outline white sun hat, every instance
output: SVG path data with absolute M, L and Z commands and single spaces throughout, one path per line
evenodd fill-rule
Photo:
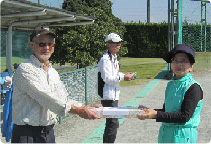
M 108 41 L 114 42 L 118 42 L 122 41 L 122 40 L 118 34 L 114 33 L 110 33 L 110 34 L 106 36 L 105 41 L 106 42 L 110 42 Z

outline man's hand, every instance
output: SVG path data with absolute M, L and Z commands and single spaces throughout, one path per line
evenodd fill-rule
M 95 104 L 91 105 L 91 107 L 99 108 L 101 106 L 98 104 Z
M 130 74 L 131 76 L 132 72 L 127 72 L 125 73 L 126 75 Z
M 130 81 L 131 79 L 131 74 L 125 74 L 124 77 L 124 81 Z
M 100 119 L 100 117 L 95 114 L 90 110 L 93 109 L 96 107 L 98 107 L 98 105 L 94 105 L 94 107 L 88 106 L 84 106 L 84 105 L 80 107 L 72 106 L 70 111 L 69 112 L 69 113 L 73 113 L 78 115 L 82 118 L 87 119 Z

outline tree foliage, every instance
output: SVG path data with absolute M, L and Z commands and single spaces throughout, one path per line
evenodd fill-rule
M 80 65 L 80 67 L 84 67 L 90 65 L 96 64 L 100 58 L 107 49 L 106 44 L 105 46 L 104 40 L 107 35 L 112 32 L 117 33 L 122 37 L 123 37 L 126 28 L 122 25 L 122 21 L 118 18 L 113 15 L 111 7 L 112 3 L 108 0 L 64 0 L 63 9 L 87 16 L 92 16 L 96 18 L 94 24 L 63 27 L 55 27 L 54 29 L 58 36 L 56 42 L 54 55 L 52 57 L 52 63 L 60 63 L 61 66 L 67 62 L 75 64 L 76 63 Z M 123 46 L 120 51 L 119 56 L 127 54 L 127 48 Z

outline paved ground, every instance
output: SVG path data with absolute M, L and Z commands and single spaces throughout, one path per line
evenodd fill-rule
M 94 139 L 93 142 L 102 143 L 102 133 L 96 133 L 100 131 L 98 129 L 104 125 L 105 119 L 93 120 L 86 120 L 76 116 L 73 116 L 72 118 L 64 120 L 63 123 L 56 126 L 55 127 L 56 143 L 79 143 L 86 142 L 92 135 Z M 134 118 L 132 119 L 125 119 L 121 124 L 118 130 L 117 138 L 116 139 L 116 143 L 157 143 L 157 139 L 159 127 L 160 127 L 161 123 L 156 123 L 155 120 L 146 120 L 142 121 Z M 204 91 L 204 103 L 201 114 L 201 122 L 198 128 L 198 139 L 197 143 L 206 143 L 210 142 L 211 138 L 211 127 L 210 123 L 211 113 L 211 107 L 210 103 L 211 99 L 210 92 L 211 94 L 211 70 L 206 72 L 194 72 L 193 77 L 201 83 L 203 87 Z M 164 93 L 166 85 L 168 81 L 166 80 L 160 80 L 156 86 L 148 93 L 147 92 L 144 98 L 140 96 L 139 100 L 141 104 L 147 106 L 151 108 L 161 108 L 164 100 Z M 125 87 L 121 87 L 121 94 L 120 99 L 119 106 L 123 106 L 130 100 L 139 92 L 144 89 L 145 89 L 148 83 L 137 86 Z M 5 142 L 5 140 L 1 138 L 2 142 Z
M 99 130 L 95 130 L 101 128 L 106 119 L 94 120 L 85 120 L 78 117 L 74 117 L 55 127 L 56 142 L 60 143 L 76 143 L 87 142 L 88 137 L 93 136 L 95 140 L 92 140 L 92 142 L 102 143 L 102 136 L 99 137 L 102 133 L 99 134 Z M 146 120 L 142 121 L 134 118 L 132 119 L 125 119 L 120 126 L 115 143 L 157 143 L 157 139 L 159 127 L 160 127 L 161 123 L 156 123 L 155 120 Z M 210 123 L 211 113 L 211 106 L 210 104 L 211 98 L 209 95 L 211 92 L 211 84 L 210 86 L 211 81 L 210 76 L 211 78 L 211 71 L 209 72 L 198 72 L 193 73 L 193 77 L 201 83 L 203 87 L 204 91 L 204 103 L 201 115 L 201 122 L 198 128 L 198 139 L 197 143 L 206 143 L 210 142 L 211 138 L 211 127 Z M 146 97 L 142 99 L 140 103 L 151 108 L 161 108 L 164 100 L 164 93 L 166 85 L 168 81 L 166 80 L 160 80 L 156 86 Z M 121 98 L 119 106 L 123 106 L 128 101 L 142 89 L 146 86 L 147 83 L 139 86 L 123 87 L 121 89 Z

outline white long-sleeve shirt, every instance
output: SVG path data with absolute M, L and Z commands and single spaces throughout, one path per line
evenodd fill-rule
M 21 64 L 16 71 L 13 77 L 13 85 L 12 108 L 12 120 L 15 124 L 20 125 L 26 125 L 26 124 L 34 126 L 45 126 L 55 124 L 57 120 L 56 119 L 57 114 L 64 117 L 71 108 L 71 104 L 78 106 L 83 105 L 76 101 L 67 99 L 67 92 L 64 85 L 60 79 L 58 72 L 50 65 L 47 72 L 43 63 L 40 63 L 38 59 L 33 55 L 31 55 L 29 60 Z
M 122 80 L 124 80 L 124 73 L 119 72 L 119 62 L 117 59 L 117 55 L 113 55 L 106 52 L 100 60 L 98 64 L 98 72 L 100 72 L 102 78 L 105 83 L 103 89 L 103 96 L 102 100 L 119 100 L 120 89 L 119 82 Z

